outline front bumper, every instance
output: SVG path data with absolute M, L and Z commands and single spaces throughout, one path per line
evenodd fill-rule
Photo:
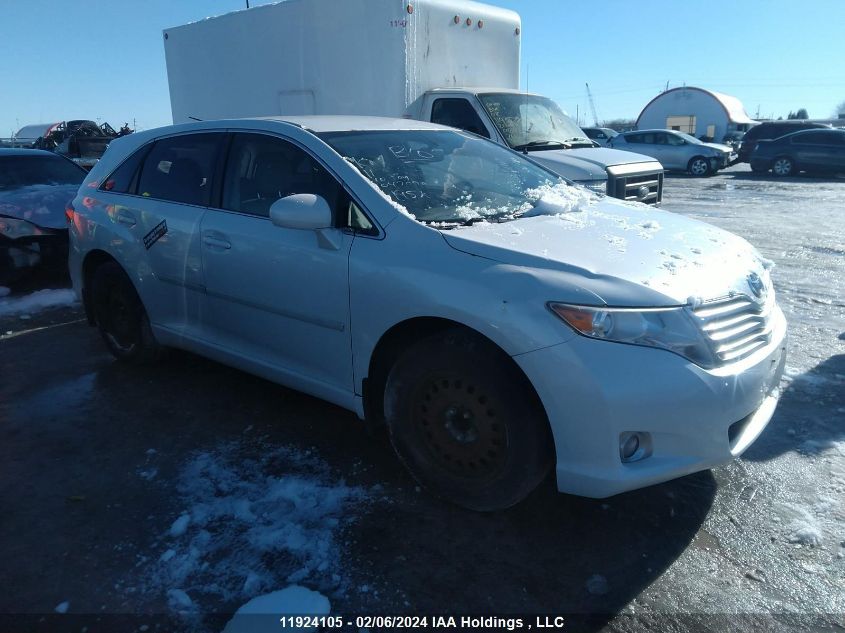
M 52 273 L 64 273 L 67 269 L 68 244 L 66 231 L 58 231 L 52 234 L 10 239 L 0 235 L 0 284 L 13 283 L 28 273 L 40 268 L 45 269 Z
M 664 350 L 587 339 L 580 336 L 561 344 L 514 357 L 533 384 L 546 409 L 555 441 L 557 486 L 560 491 L 588 497 L 602 498 L 669 480 L 720 465 L 741 454 L 758 437 L 773 415 L 786 356 L 786 322 L 779 308 L 775 310 L 771 342 L 746 359 L 709 371 Z M 650 455 L 638 461 L 623 464 L 620 454 L 620 435 L 631 432 L 648 433 Z
M 729 167 L 737 160 L 737 153 L 728 153 L 726 152 L 721 155 L 710 158 L 711 167 L 712 171 L 717 171 Z

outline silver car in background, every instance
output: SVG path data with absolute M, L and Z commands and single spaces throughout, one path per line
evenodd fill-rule
M 697 177 L 705 177 L 731 165 L 737 158 L 735 150 L 729 146 L 720 144 L 703 142 L 688 134 L 672 130 L 639 130 L 620 134 L 610 141 L 610 147 L 641 153 L 658 159 L 667 171 L 683 171 Z

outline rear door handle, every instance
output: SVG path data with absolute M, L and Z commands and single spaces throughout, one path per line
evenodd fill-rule
M 137 223 L 134 215 L 127 211 L 123 210 L 119 210 L 117 214 L 117 221 L 122 224 L 129 226 L 133 226 Z
M 222 249 L 231 249 L 231 243 L 224 239 L 211 236 L 205 236 L 202 241 L 208 246 L 213 248 Z

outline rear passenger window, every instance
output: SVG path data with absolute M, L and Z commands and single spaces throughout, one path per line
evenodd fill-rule
M 627 135 L 623 138 L 629 143 L 642 143 L 642 135 L 640 134 L 630 134 L 632 135 Z
M 277 199 L 296 194 L 316 194 L 325 198 L 333 212 L 336 224 L 346 224 L 349 211 L 349 197 L 343 188 L 325 168 L 307 153 L 295 145 L 276 137 L 260 134 L 239 133 L 234 136 L 229 152 L 222 192 L 222 205 L 224 209 L 268 218 L 270 207 Z
M 809 133 L 799 134 L 791 137 L 791 143 L 796 144 L 825 145 L 833 143 L 833 136 L 824 132 L 807 132 Z
M 166 138 L 156 142 L 144 161 L 139 179 L 138 192 L 142 196 L 192 205 L 207 206 L 210 201 L 212 177 L 217 153 L 223 134 L 219 133 L 199 133 Z
M 134 194 L 137 184 L 136 178 L 139 168 L 145 157 L 151 148 L 153 144 L 148 144 L 137 151 L 127 159 L 110 175 L 104 180 L 100 187 L 101 190 L 117 193 L 129 193 Z

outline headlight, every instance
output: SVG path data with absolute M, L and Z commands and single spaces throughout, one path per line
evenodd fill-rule
M 607 190 L 607 180 L 594 180 L 592 181 L 582 181 L 577 183 L 596 193 L 602 194 L 606 194 Z
M 614 308 L 583 306 L 551 302 L 547 306 L 551 311 L 580 334 L 595 339 L 663 349 L 673 352 L 705 368 L 713 368 L 717 360 L 703 333 L 695 324 L 684 307 L 660 308 Z
M 46 234 L 45 231 L 25 220 L 7 217 L 0 217 L 0 234 L 10 239 L 17 239 L 23 237 L 37 236 Z

